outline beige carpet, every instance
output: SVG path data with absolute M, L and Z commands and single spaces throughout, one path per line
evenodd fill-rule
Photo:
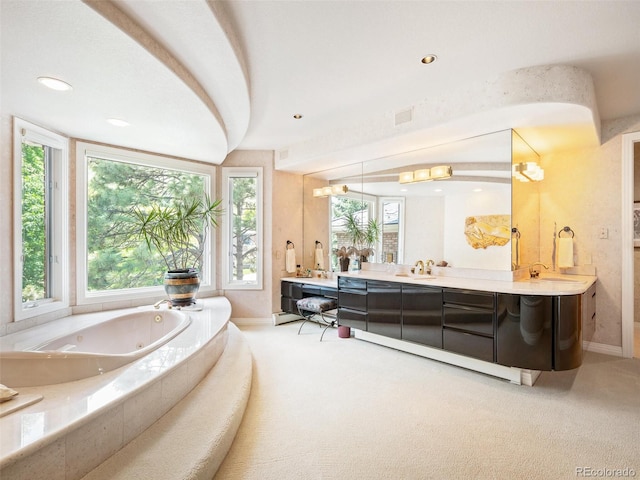
M 322 344 L 318 341 L 321 330 L 314 324 L 305 325 L 301 336 L 296 335 L 299 323 L 276 326 L 242 327 L 254 356 L 254 376 L 248 407 L 231 450 L 216 475 L 215 480 L 336 479 L 565 479 L 580 477 L 579 472 L 599 473 L 599 469 L 633 469 L 640 478 L 640 361 L 587 353 L 582 367 L 571 372 L 544 372 L 533 387 L 516 386 L 487 376 L 353 339 L 338 339 L 335 329 L 328 331 Z

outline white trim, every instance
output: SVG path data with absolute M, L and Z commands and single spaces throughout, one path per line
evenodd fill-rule
M 634 190 L 634 142 L 640 142 L 640 132 L 622 134 L 621 197 L 621 212 L 622 216 L 621 227 L 621 328 L 622 343 L 621 352 L 623 357 L 632 358 L 634 354 L 634 258 L 633 235 L 633 212 Z
M 504 379 L 519 385 L 531 383 L 531 386 L 536 379 L 530 374 L 535 371 L 513 367 L 509 367 L 476 359 L 444 350 L 429 347 L 371 333 L 356 329 L 352 329 L 355 338 L 409 353 L 450 364 Z
M 138 288 L 115 291 L 87 292 L 87 265 L 86 252 L 87 248 L 86 225 L 87 207 L 86 203 L 87 185 L 87 167 L 86 156 L 90 156 L 115 161 L 126 162 L 156 168 L 161 168 L 181 171 L 205 176 L 209 178 L 205 185 L 205 192 L 214 197 L 215 190 L 215 168 L 210 165 L 141 152 L 135 152 L 122 148 L 105 146 L 77 141 L 76 146 L 76 275 L 77 305 L 94 304 L 135 299 L 156 297 L 164 294 L 163 286 Z M 201 274 L 201 280 L 202 284 L 199 290 L 200 294 L 207 294 L 216 291 L 215 284 L 215 235 L 211 231 L 208 239 L 209 261 Z
M 235 325 L 240 326 L 270 326 L 274 324 L 272 318 L 232 318 L 229 320 L 235 324 Z
M 222 196 L 225 213 L 222 218 L 222 263 L 223 267 L 222 286 L 223 290 L 262 290 L 264 270 L 263 215 L 264 208 L 263 189 L 263 167 L 222 167 Z M 257 258 L 256 265 L 257 269 L 255 281 L 247 281 L 239 282 L 231 280 L 233 263 L 231 243 L 232 231 L 232 225 L 230 221 L 232 209 L 230 194 L 231 178 L 241 178 L 256 178 L 256 234 Z
M 585 341 L 583 344 L 583 349 L 590 352 L 609 355 L 620 357 L 623 357 L 623 352 L 622 347 L 609 345 L 600 343 L 590 342 Z
M 69 308 L 69 201 L 69 140 L 65 137 L 16 117 L 13 117 L 14 199 L 14 220 L 13 224 L 14 234 L 14 320 L 17 321 Z M 23 138 L 28 141 L 53 148 L 55 157 L 52 171 L 54 186 L 52 195 L 53 203 L 54 228 L 51 249 L 51 255 L 54 260 L 51 264 L 50 272 L 53 277 L 52 300 L 27 309 L 22 309 L 22 171 L 21 166 Z

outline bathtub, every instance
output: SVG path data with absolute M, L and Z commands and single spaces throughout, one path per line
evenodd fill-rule
M 163 311 L 144 311 L 121 315 L 103 322 L 45 342 L 24 351 L 0 352 L 0 383 L 13 387 L 26 387 L 64 383 L 102 374 L 118 368 L 142 357 L 166 343 L 188 327 L 190 320 L 189 315 L 176 311 L 163 310 Z
M 227 343 L 231 305 L 225 297 L 212 297 L 199 300 L 202 310 L 186 312 L 148 307 L 80 314 L 0 337 L 0 368 L 3 378 L 11 372 L 4 360 L 17 354 L 35 357 L 43 364 L 55 357 L 127 357 L 125 365 L 97 375 L 90 370 L 91 376 L 77 380 L 53 384 L 47 379 L 46 384 L 24 387 L 9 386 L 19 391 L 19 396 L 5 404 L 35 396 L 42 396 L 41 400 L 0 417 L 0 479 L 31 480 L 43 478 L 64 478 L 68 480 L 78 480 L 134 439 L 180 402 L 211 370 L 224 351 Z M 130 343 L 125 353 L 96 353 L 78 352 L 79 345 L 88 345 L 88 332 L 102 332 L 101 328 L 106 326 L 113 331 L 120 329 L 121 336 L 130 339 L 136 338 L 131 319 L 147 318 L 147 329 L 163 324 L 172 338 L 159 331 L 155 340 L 145 337 L 150 343 L 137 350 L 137 342 Z M 83 335 L 82 341 L 69 348 L 79 335 Z M 159 312 L 164 318 L 156 323 L 155 317 Z M 123 328 L 120 323 L 124 318 L 127 325 Z M 132 359 L 131 355 L 142 355 Z

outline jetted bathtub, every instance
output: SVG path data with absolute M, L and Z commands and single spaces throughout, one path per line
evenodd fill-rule
M 63 383 L 102 374 L 120 367 L 144 356 L 166 343 L 185 329 L 190 323 L 190 317 L 182 312 L 163 310 L 161 311 L 144 311 L 121 315 L 103 322 L 45 342 L 25 351 L 8 351 L 0 352 L 0 383 L 15 388 Z

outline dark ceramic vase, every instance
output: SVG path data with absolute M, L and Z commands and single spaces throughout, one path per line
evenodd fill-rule
M 192 269 L 175 270 L 171 270 L 165 273 L 164 280 L 164 285 L 165 291 L 169 297 L 173 306 L 178 307 L 182 307 L 191 305 L 195 303 L 195 297 L 198 291 L 200 284 L 199 273 L 197 269 Z
M 348 271 L 350 260 L 348 257 L 342 257 L 339 259 L 340 267 L 341 271 L 344 272 Z

